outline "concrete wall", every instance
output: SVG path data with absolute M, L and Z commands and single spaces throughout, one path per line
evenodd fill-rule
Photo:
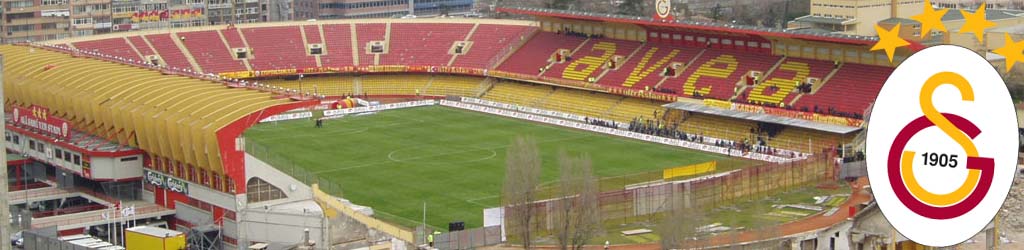
M 877 34 L 873 26 L 880 21 L 893 17 L 908 18 L 920 14 L 923 10 L 923 0 L 900 0 L 895 11 L 895 16 L 893 16 L 892 0 L 812 0 L 810 10 L 811 15 L 826 17 L 835 17 L 849 19 L 856 19 L 857 23 L 851 33 L 856 35 L 873 36 Z
M 251 208 L 267 205 L 271 205 L 312 199 L 312 192 L 309 186 L 292 177 L 285 174 L 259 159 L 247 153 L 245 156 L 246 181 L 257 176 L 261 179 L 282 190 L 288 198 L 276 200 L 254 203 L 247 206 Z
M 142 155 L 135 155 L 135 156 L 111 158 L 107 157 L 95 157 L 91 159 L 91 171 L 93 177 L 104 178 L 122 179 L 142 176 Z M 136 159 L 134 160 L 129 160 L 133 157 Z M 128 160 L 129 161 L 122 161 L 122 159 Z
M 176 212 L 175 217 L 176 219 L 188 222 L 194 226 L 199 226 L 213 223 L 213 218 L 212 214 L 206 211 L 191 206 L 180 202 L 176 202 L 175 207 Z
M 326 219 L 317 211 L 305 213 L 298 213 L 258 209 L 245 209 L 239 214 L 242 219 L 238 224 L 239 246 L 249 246 L 253 242 L 263 242 L 271 245 L 270 250 L 282 249 L 300 243 L 305 229 L 309 229 L 311 239 L 317 243 L 316 249 L 326 249 L 324 237 L 328 233 L 325 229 Z

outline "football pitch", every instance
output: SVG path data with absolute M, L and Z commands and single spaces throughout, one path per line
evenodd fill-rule
M 482 226 L 482 209 L 500 206 L 500 192 L 503 180 L 507 147 L 518 136 L 533 137 L 538 144 L 543 160 L 541 182 L 551 186 L 558 178 L 557 154 L 563 149 L 572 154 L 586 153 L 591 156 L 595 174 L 603 178 L 642 174 L 646 177 L 660 177 L 662 169 L 718 160 L 718 172 L 739 168 L 748 162 L 725 156 L 566 128 L 541 124 L 441 106 L 423 107 L 385 111 L 375 114 L 348 117 L 326 121 L 323 128 L 315 128 L 312 120 L 301 120 L 261 124 L 248 130 L 245 135 L 247 141 L 264 147 L 307 171 L 341 186 L 344 198 L 356 204 L 373 207 L 376 217 L 411 228 L 421 224 L 425 202 L 427 225 L 447 230 L 447 222 L 464 220 L 467 228 Z M 607 178 L 623 180 L 628 178 Z

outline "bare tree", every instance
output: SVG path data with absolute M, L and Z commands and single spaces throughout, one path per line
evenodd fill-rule
M 569 156 L 564 150 L 559 153 L 560 180 L 558 192 L 560 200 L 556 203 L 555 214 L 557 221 L 553 231 L 559 243 L 560 249 L 565 250 L 569 249 L 580 250 L 588 240 L 601 233 L 601 223 L 598 202 L 598 180 L 593 176 L 592 163 L 589 156 L 585 154 L 578 157 Z
M 505 209 L 505 217 L 509 234 L 521 240 L 524 249 L 530 249 L 532 224 L 536 211 L 536 206 L 532 203 L 537 197 L 537 191 L 541 170 L 541 160 L 537 144 L 532 138 L 517 137 L 508 149 L 506 159 L 506 172 L 502 194 L 502 204 Z
M 665 212 L 664 216 L 657 228 L 661 236 L 662 249 L 689 249 L 698 247 L 698 233 L 697 228 L 703 225 L 706 219 L 703 208 L 694 207 L 688 208 L 684 208 L 681 206 L 673 206 L 677 208 Z

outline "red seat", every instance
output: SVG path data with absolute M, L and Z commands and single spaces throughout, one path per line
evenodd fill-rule
M 184 69 L 192 69 L 192 67 L 185 55 L 175 43 L 173 39 L 178 39 L 180 38 L 173 37 L 169 34 L 156 34 L 152 35 L 146 35 L 145 38 L 153 45 L 153 49 L 160 55 L 162 59 L 168 66 Z
M 321 56 L 321 62 L 324 67 L 334 67 L 353 66 L 352 51 L 351 25 L 347 24 L 325 24 L 323 27 L 325 40 L 324 48 L 326 53 Z
M 570 36 L 547 32 L 539 32 L 529 41 L 522 47 L 508 58 L 498 69 L 504 71 L 526 74 L 538 74 L 540 68 L 546 66 L 551 55 L 559 49 L 566 49 L 570 50 L 574 49 L 587 39 L 575 36 Z
M 543 76 L 560 78 L 572 80 L 584 81 L 591 77 L 597 77 L 600 73 L 604 71 L 604 63 L 616 56 L 627 57 L 637 48 L 641 46 L 640 42 L 610 39 L 590 39 L 577 51 L 571 55 L 572 60 L 556 64 L 543 74 Z M 568 69 L 568 67 L 576 63 L 574 69 Z
M 449 51 L 455 42 L 464 40 L 473 26 L 472 24 L 421 23 L 392 23 L 391 27 L 389 51 L 381 56 L 380 64 L 385 65 L 441 66 L 447 66 L 453 55 Z
M 244 36 L 252 50 L 252 58 L 249 60 L 254 70 L 293 69 L 303 69 L 316 67 L 316 62 L 314 57 L 307 54 L 306 46 L 302 39 L 301 32 L 297 26 L 281 26 L 275 27 L 246 28 L 242 30 Z
M 815 106 L 824 111 L 830 107 L 839 112 L 844 112 L 850 114 L 863 114 L 877 96 L 884 83 L 892 72 L 894 68 L 857 64 L 844 64 L 840 70 L 814 94 L 806 94 L 793 105 L 798 109 L 806 108 L 812 112 Z
M 98 40 L 76 42 L 72 44 L 77 48 L 83 50 L 98 52 L 108 55 L 125 58 L 127 59 L 142 60 L 139 56 L 123 38 L 117 37 L 119 38 L 114 38 Z
M 242 62 L 233 58 L 231 50 L 226 46 L 224 41 L 216 31 L 198 31 L 196 32 L 188 32 L 178 33 L 178 35 L 185 38 L 183 43 L 189 51 L 192 56 L 200 66 L 204 73 L 219 73 L 245 71 L 247 70 Z
M 534 32 L 537 28 L 529 26 L 503 25 L 480 24 L 469 40 L 473 42 L 468 52 L 462 55 L 458 56 L 452 66 L 460 67 L 483 68 L 492 68 L 499 58 L 507 53 L 510 53 L 511 46 L 516 45 L 530 33 Z

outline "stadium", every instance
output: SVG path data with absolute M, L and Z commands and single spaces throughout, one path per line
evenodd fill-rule
M 560 223 L 570 217 L 593 217 L 593 234 L 577 244 L 642 249 L 674 248 L 679 249 L 916 249 L 921 246 L 867 221 L 882 220 L 867 191 L 863 159 L 864 127 L 872 103 L 896 64 L 919 48 L 898 49 L 894 64 L 881 52 L 869 50 L 878 38 L 529 8 L 500 8 L 496 11 L 533 20 L 449 18 L 325 20 L 208 26 L 126 32 L 1 46 L 11 187 L 9 197 L 17 227 L 25 231 L 25 244 L 38 247 L 77 235 L 91 235 L 106 241 L 125 240 L 121 229 L 137 225 L 160 226 L 185 233 L 191 249 L 462 249 L 524 245 L 520 227 L 536 233 L 528 243 L 557 249 Z M 529 200 L 517 204 L 507 191 L 523 143 L 532 146 L 539 162 Z M 533 211 L 535 219 L 524 224 L 510 219 L 521 210 Z M 571 194 L 565 182 L 579 177 L 586 188 Z M 588 215 L 559 213 L 587 203 Z M 586 164 L 587 171 L 567 172 L 559 165 Z

